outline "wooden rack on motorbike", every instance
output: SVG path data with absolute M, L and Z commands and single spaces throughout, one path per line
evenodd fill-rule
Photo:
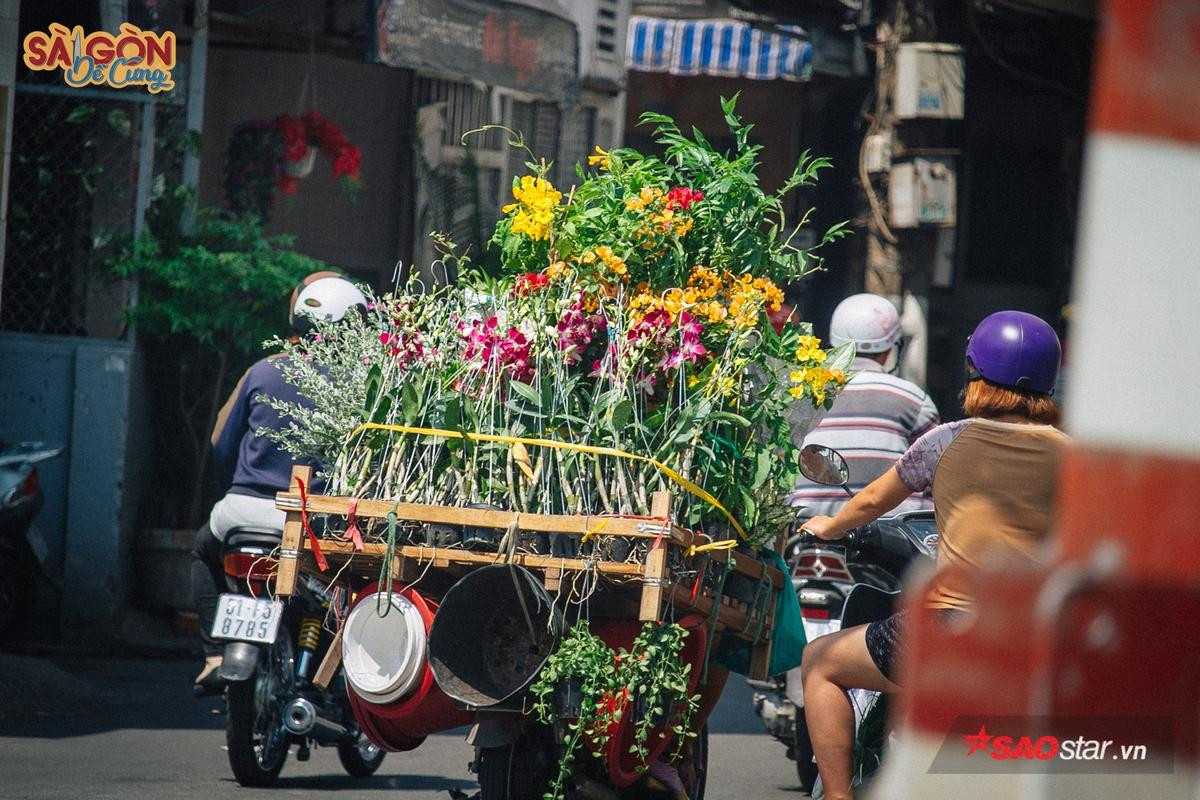
M 627 601 L 628 614 L 646 622 L 659 619 L 667 605 L 679 612 L 700 613 L 714 620 L 716 630 L 751 642 L 750 677 L 767 678 L 778 592 L 792 587 L 781 571 L 759 559 L 731 549 L 713 549 L 697 554 L 693 548 L 707 543 L 703 537 L 670 522 L 672 498 L 670 492 L 655 492 L 650 517 L 533 514 L 509 511 L 359 499 L 354 512 L 359 520 L 386 520 L 391 513 L 400 523 L 444 525 L 587 537 L 597 535 L 649 542 L 644 562 L 605 560 L 594 555 L 575 558 L 517 552 L 506 554 L 418 544 L 394 544 L 390 577 L 409 582 L 435 569 L 457 577 L 473 568 L 509 561 L 538 575 L 549 592 L 556 592 L 573 573 L 590 572 L 599 579 L 602 590 Z M 351 542 L 329 537 L 319 538 L 319 547 L 330 562 L 328 573 L 319 571 L 304 525 L 303 514 L 348 516 L 351 498 L 308 494 L 302 499 L 299 490 L 277 493 L 276 506 L 286 512 L 274 593 L 285 598 L 293 593 L 299 573 L 309 573 L 327 579 L 344 567 L 343 574 L 369 580 L 378 577 L 389 549 L 386 544 L 366 541 L 360 551 Z M 714 587 L 703 579 L 711 563 L 745 576 L 763 591 L 767 602 L 749 602 L 733 599 L 720 591 L 724 581 Z M 308 484 L 312 473 L 308 467 L 295 466 L 291 485 Z M 673 570 L 671 564 L 689 564 L 688 570 Z

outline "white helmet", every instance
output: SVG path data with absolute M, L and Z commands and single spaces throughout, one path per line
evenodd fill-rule
M 829 338 L 832 345 L 837 346 L 853 341 L 858 352 L 869 354 L 883 353 L 894 347 L 901 337 L 900 317 L 896 307 L 884 297 L 863 292 L 844 299 L 835 309 L 831 321 Z
M 289 312 L 289 320 L 295 332 L 303 334 L 310 331 L 312 320 L 320 320 L 330 322 L 338 322 L 344 319 L 351 308 L 358 306 L 365 313 L 367 302 L 366 296 L 349 280 L 336 272 L 324 271 L 311 274 L 293 291 Z

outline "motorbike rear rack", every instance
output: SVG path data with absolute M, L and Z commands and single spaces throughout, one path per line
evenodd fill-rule
M 625 596 L 630 617 L 635 603 L 639 621 L 656 621 L 669 604 L 679 611 L 699 613 L 714 619 L 715 629 L 751 642 L 750 677 L 767 679 L 778 591 L 791 590 L 790 582 L 780 570 L 755 557 L 729 549 L 717 549 L 697 554 L 691 549 L 707 540 L 670 522 L 672 498 L 670 492 L 654 492 L 651 517 L 555 515 L 359 499 L 354 513 L 361 520 L 385 520 L 391 513 L 402 523 L 427 523 L 587 537 L 594 534 L 650 541 L 644 562 L 611 561 L 595 556 L 578 558 L 522 553 L 505 554 L 417 544 L 395 544 L 389 574 L 395 580 L 410 581 L 435 569 L 456 577 L 476 567 L 499 563 L 517 563 L 541 578 L 548 591 L 556 592 L 571 573 L 590 572 L 599 579 L 603 592 Z M 351 542 L 331 537 L 319 538 L 320 549 L 330 561 L 328 573 L 319 571 L 303 521 L 304 514 L 348 516 L 351 498 L 298 493 L 295 489 L 277 494 L 275 505 L 286 513 L 275 585 L 276 594 L 286 598 L 294 592 L 298 574 L 303 571 L 327 579 L 344 568 L 342 574 L 369 580 L 380 575 L 389 549 L 386 544 L 366 542 L 360 551 Z M 720 593 L 702 579 L 710 562 L 721 564 L 770 590 L 766 603 L 745 603 Z M 309 484 L 311 469 L 297 465 L 292 472 L 292 485 Z M 670 563 L 686 563 L 699 568 L 688 575 L 673 574 Z M 680 550 L 668 558 L 669 548 Z

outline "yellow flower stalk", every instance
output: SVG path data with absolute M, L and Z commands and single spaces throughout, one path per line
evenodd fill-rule
M 601 171 L 610 169 L 609 153 L 601 148 L 600 146 L 596 145 L 594 154 L 588 155 L 588 162 L 589 166 L 597 166 Z
M 537 241 L 549 238 L 555 210 L 561 201 L 562 193 L 556 190 L 550 182 L 543 178 L 531 176 L 523 176 L 512 192 L 516 202 L 505 205 L 502 209 L 503 213 L 508 214 L 515 212 L 512 223 L 512 231 Z

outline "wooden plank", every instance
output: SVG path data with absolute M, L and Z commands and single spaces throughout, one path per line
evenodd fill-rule
M 751 648 L 748 673 L 748 677 L 753 680 L 766 680 L 771 677 L 769 673 L 770 655 L 770 638 L 766 642 L 756 645 Z
M 712 550 L 709 554 L 714 560 L 727 562 L 732 558 L 736 570 L 756 580 L 760 579 L 765 568 L 770 574 L 770 580 L 773 587 L 777 589 L 783 588 L 785 577 L 781 571 L 752 556 L 733 550 Z M 707 540 L 686 529 L 675 527 L 672 532 L 671 538 L 674 543 L 683 547 L 688 547 L 705 544 Z
M 456 548 L 436 548 L 420 545 L 405 545 L 395 547 L 395 554 L 414 561 L 422 567 L 432 559 L 434 568 L 445 567 L 452 564 L 481 565 L 500 563 L 500 554 L 468 551 Z M 533 569 L 557 568 L 564 571 L 595 569 L 601 573 L 629 576 L 641 576 L 643 569 L 642 565 L 623 562 L 589 561 L 582 559 L 565 559 L 559 556 L 527 554 L 517 553 L 512 562 Z M 378 562 L 386 555 L 387 545 L 375 543 L 365 543 L 363 551 L 355 551 L 352 543 L 333 540 L 322 540 L 321 548 L 327 556 L 353 556 L 378 568 Z M 307 551 L 310 547 L 305 541 L 301 546 Z
M 422 571 L 420 565 L 416 564 L 409 558 L 401 554 L 393 555 L 391 574 L 392 578 L 407 583 L 417 580 Z
M 344 625 L 337 632 L 311 683 L 323 690 L 327 689 L 341 663 L 341 645 Z
M 734 559 L 736 569 L 741 572 L 756 580 L 761 580 L 764 571 L 769 572 L 771 585 L 776 589 L 781 589 L 784 585 L 784 575 L 778 568 L 768 565 L 760 559 L 734 551 L 728 551 Z
M 690 589 L 684 586 L 674 585 L 673 590 L 676 607 L 681 611 L 695 611 L 705 616 L 712 615 L 713 599 L 710 592 L 700 595 L 692 603 Z M 748 639 L 752 635 L 752 631 L 744 636 L 740 633 L 745 621 L 745 615 L 722 603 L 718 603 L 718 627 L 742 638 Z M 764 636 L 768 635 L 768 629 L 764 626 Z
M 294 593 L 297 570 L 297 563 L 303 535 L 302 515 L 297 507 L 295 510 L 288 510 L 280 546 L 280 555 L 277 573 L 275 591 L 278 596 L 289 597 Z M 294 464 L 291 476 L 291 486 L 293 490 L 277 495 L 277 505 L 280 497 L 294 498 L 295 505 L 299 506 L 300 498 L 296 482 L 298 478 L 307 487 L 311 479 L 311 467 Z
M 653 541 L 647 557 L 642 583 L 642 591 L 639 617 L 640 621 L 653 621 L 658 619 L 661 609 L 665 586 L 668 576 L 666 564 L 667 547 L 670 539 L 669 535 Z M 652 496 L 652 516 L 663 520 L 669 534 L 671 513 L 671 493 L 664 491 L 655 491 Z
M 575 534 L 596 533 L 600 525 L 602 535 L 614 535 L 637 538 L 656 538 L 664 522 L 660 519 L 595 515 L 553 515 L 411 503 L 394 503 L 386 501 L 361 499 L 356 510 L 357 517 L 383 519 L 394 510 L 398 520 L 505 529 L 515 524 L 521 531 L 534 532 Z M 349 498 L 318 495 L 309 495 L 306 507 L 310 513 L 323 513 L 346 516 Z M 288 492 L 276 494 L 276 506 L 284 511 L 299 510 L 300 502 L 298 495 Z
M 761 634 L 762 638 L 752 649 L 749 667 L 750 677 L 757 680 L 765 680 L 770 677 L 770 665 L 772 648 L 776 599 L 773 595 L 767 611 L 767 619 Z
M 712 589 L 706 589 L 693 602 L 691 596 L 692 586 L 688 584 L 667 584 L 664 589 L 673 593 L 676 608 L 681 611 L 694 611 L 705 616 L 711 615 L 713 604 Z M 733 607 L 724 596 L 718 604 L 718 627 L 748 640 L 754 629 L 753 624 L 744 636 L 740 633 L 745 624 L 745 612 Z M 514 561 L 519 564 L 525 558 L 536 559 L 536 564 L 528 565 L 533 569 L 550 569 L 565 570 L 586 568 L 586 562 L 552 557 L 531 557 L 517 555 Z M 430 561 L 435 548 L 412 546 L 404 548 L 405 573 L 424 569 L 423 565 Z M 594 563 L 596 570 L 624 576 L 640 574 L 643 565 L 634 564 Z M 477 554 L 451 550 L 458 557 L 452 567 L 464 567 L 469 563 L 461 560 L 465 557 L 473 559 L 472 563 L 495 563 L 495 554 Z M 355 554 L 349 543 L 329 542 L 328 554 L 335 560 L 343 560 Z M 300 563 L 301 571 L 323 578 L 313 565 L 311 554 L 306 552 Z M 360 572 L 368 578 L 373 579 L 378 569 L 378 560 L 375 564 Z M 769 618 L 763 629 L 763 636 L 769 639 L 773 626 L 773 619 Z
M 752 649 L 749 667 L 750 677 L 757 680 L 767 680 L 770 676 L 770 665 L 773 646 L 773 636 L 778 596 L 773 592 L 766 609 L 766 620 L 761 634 L 762 640 Z M 789 579 L 789 586 L 779 591 L 792 591 Z

